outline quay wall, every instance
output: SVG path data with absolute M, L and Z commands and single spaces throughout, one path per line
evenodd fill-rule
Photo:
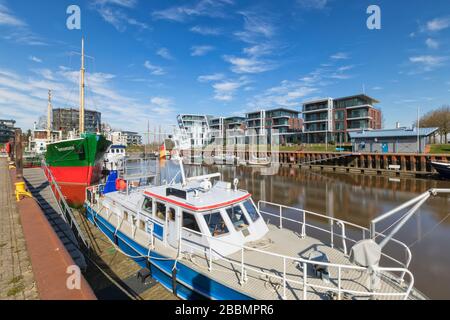
M 90 286 L 82 274 L 80 280 L 81 288 L 70 290 L 67 285 L 67 280 L 70 275 L 67 268 L 77 265 L 68 252 L 35 199 L 28 198 L 24 198 L 17 203 L 20 219 L 26 243 L 27 250 L 30 257 L 33 272 L 40 300 L 95 300 L 97 299 Z M 13 168 L 10 172 L 11 183 L 14 185 L 17 182 L 23 182 L 22 178 L 19 181 L 16 177 L 16 172 Z
M 444 162 L 450 162 L 450 154 L 426 154 L 394 153 L 376 153 L 324 152 L 282 151 L 278 153 L 280 164 L 292 167 L 296 167 L 308 169 L 328 170 L 350 172 L 355 172 L 371 174 L 392 174 L 401 175 L 405 174 L 414 175 L 424 175 L 437 174 L 431 165 L 431 161 Z M 240 159 L 248 161 L 251 154 L 247 151 L 244 153 L 235 153 Z M 188 157 L 192 153 L 188 150 L 183 150 L 182 154 Z M 401 167 L 398 169 L 392 169 L 391 165 Z M 267 154 L 262 154 L 257 157 L 265 157 Z M 269 151 L 268 156 L 273 156 Z

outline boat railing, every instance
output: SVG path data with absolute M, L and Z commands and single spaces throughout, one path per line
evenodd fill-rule
M 336 218 L 297 208 L 260 200 L 258 203 L 258 211 L 264 215 L 275 218 L 279 221 L 277 225 L 282 230 L 288 223 L 301 226 L 298 231 L 303 239 L 307 234 L 307 228 L 316 230 L 329 235 L 330 237 L 329 243 L 332 248 L 336 248 L 335 237 L 340 238 L 343 254 L 348 255 L 348 242 L 352 245 L 363 239 L 369 239 L 370 235 L 370 229 Z M 412 255 L 408 246 L 395 238 L 391 238 L 389 242 L 392 246 L 398 246 L 405 255 L 404 260 L 393 257 L 385 252 L 381 252 L 383 257 L 403 268 L 408 268 L 412 259 Z M 284 212 L 288 210 L 299 214 L 299 219 L 294 219 L 287 217 Z M 352 238 L 349 234 L 349 230 L 356 230 L 360 235 L 359 239 Z M 268 206 L 274 207 L 277 214 L 261 209 Z M 319 219 L 327 221 L 324 223 L 329 225 L 328 230 L 318 223 Z M 381 233 L 377 233 L 377 237 L 384 238 L 387 236 Z M 340 232 L 335 232 L 335 224 L 340 228 Z M 399 281 L 402 282 L 405 274 L 401 274 Z
M 63 220 L 68 223 L 78 240 L 80 240 L 88 250 L 91 248 L 90 242 L 81 229 L 74 216 L 72 209 L 68 204 L 60 188 L 51 171 L 45 161 L 42 161 L 41 166 L 48 181 L 50 185 L 52 191 L 57 201 Z
M 337 299 L 341 300 L 345 294 L 374 298 L 379 297 L 387 298 L 385 297 L 397 298 L 406 300 L 409 296 L 414 284 L 414 278 L 412 273 L 406 268 L 385 267 L 379 267 L 373 270 L 375 274 L 368 268 L 355 265 L 340 264 L 328 262 L 323 262 L 310 260 L 299 257 L 293 257 L 234 243 L 203 234 L 186 228 L 181 229 L 187 233 L 197 234 L 203 239 L 208 239 L 208 245 L 196 241 L 192 239 L 188 239 L 182 236 L 180 244 L 182 252 L 188 252 L 182 248 L 187 247 L 194 251 L 198 252 L 207 259 L 208 271 L 211 272 L 216 268 L 214 264 L 220 267 L 217 261 L 221 260 L 230 264 L 232 268 L 239 276 L 239 281 L 241 286 L 245 286 L 248 280 L 249 272 L 265 277 L 267 279 L 275 279 L 279 280 L 282 289 L 281 298 L 287 299 L 287 291 L 292 289 L 294 285 L 298 285 L 302 287 L 302 299 L 308 300 L 308 289 L 335 293 Z M 409 277 L 407 285 L 397 292 L 387 292 L 374 289 L 360 290 L 351 289 L 343 287 L 343 281 L 353 281 L 344 277 L 351 271 L 362 273 L 366 272 L 372 277 L 377 275 L 386 277 L 387 274 L 400 273 Z M 311 280 L 308 275 L 308 270 L 321 266 L 329 270 L 330 279 L 330 283 L 335 285 L 325 285 L 309 282 Z M 253 262 L 251 264 L 246 262 L 246 257 L 250 254 L 255 258 L 255 253 L 263 256 L 257 261 L 267 261 L 276 262 L 277 258 L 282 264 L 280 270 L 269 269 L 263 266 L 257 265 Z M 240 252 L 239 259 L 234 259 L 230 257 L 224 256 L 212 247 L 211 243 L 227 245 L 235 248 Z M 303 272 L 294 274 L 287 270 L 288 263 L 293 263 L 298 266 L 296 269 Z

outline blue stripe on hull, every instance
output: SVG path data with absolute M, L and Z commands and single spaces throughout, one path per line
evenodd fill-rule
M 177 275 L 177 294 L 180 298 L 188 300 L 208 299 L 221 300 L 248 300 L 252 298 L 220 283 L 206 276 L 183 264 L 179 261 L 177 265 L 178 272 Z M 96 226 L 110 239 L 117 244 L 122 251 L 131 256 L 146 256 L 143 258 L 132 258 L 140 267 L 144 268 L 148 267 L 147 260 L 148 249 L 142 246 L 118 230 L 116 238 L 114 235 L 116 229 L 105 219 L 99 215 L 95 214 L 94 210 L 88 207 L 86 212 L 88 220 Z M 151 258 L 163 259 L 167 258 L 154 251 L 150 251 L 150 266 L 152 277 L 158 281 L 169 290 L 172 291 L 172 271 L 174 264 L 174 260 L 159 260 Z

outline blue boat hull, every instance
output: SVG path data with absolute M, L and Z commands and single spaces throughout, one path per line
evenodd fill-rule
M 174 260 L 161 260 L 168 258 L 154 251 L 150 251 L 150 259 L 147 259 L 148 249 L 147 249 L 119 231 L 115 235 L 115 227 L 91 208 L 87 205 L 86 210 L 87 219 L 92 223 L 125 253 L 131 256 L 146 256 L 143 258 L 132 258 L 141 268 L 149 268 L 153 278 L 159 282 L 167 289 L 173 292 L 172 270 L 175 262 Z M 176 293 L 179 298 L 186 300 L 200 300 L 204 299 L 223 300 L 251 300 L 252 298 L 242 293 L 220 283 L 200 273 L 178 261 L 177 265 L 176 286 Z

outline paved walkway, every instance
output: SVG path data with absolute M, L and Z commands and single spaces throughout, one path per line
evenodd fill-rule
M 0 300 L 8 299 L 9 300 L 35 300 L 39 299 L 30 261 L 16 204 L 11 183 L 7 162 L 5 158 L 0 158 Z

